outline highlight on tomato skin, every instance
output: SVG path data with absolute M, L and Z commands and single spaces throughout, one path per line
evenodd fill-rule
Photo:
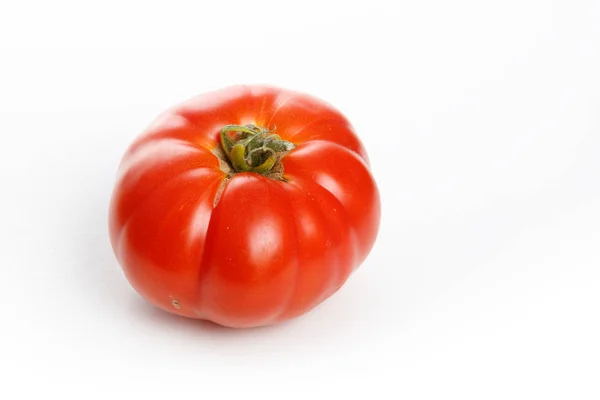
M 109 232 L 114 253 L 132 287 L 146 300 L 163 310 L 186 317 L 209 320 L 228 327 L 243 328 L 274 324 L 305 314 L 336 292 L 367 257 L 377 237 L 381 214 L 378 189 L 370 170 L 367 152 L 347 118 L 326 102 L 309 95 L 271 86 L 247 85 L 230 87 L 204 94 L 175 106 L 158 117 L 127 149 L 119 166 L 109 210 Z

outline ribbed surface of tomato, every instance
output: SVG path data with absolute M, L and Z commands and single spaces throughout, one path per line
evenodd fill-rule
M 370 170 L 366 152 L 349 122 L 341 113 L 326 103 L 304 94 L 267 86 L 236 86 L 205 94 L 183 103 L 164 113 L 134 141 L 123 157 L 111 203 L 109 219 L 111 241 L 115 254 L 129 281 L 141 296 L 162 309 L 188 317 L 206 319 L 229 327 L 248 327 L 273 324 L 305 313 L 333 294 L 365 259 L 374 244 L 380 221 L 380 203 L 377 187 Z M 219 145 L 219 129 L 230 124 L 275 127 L 275 133 L 297 146 L 281 158 L 284 179 L 278 180 L 253 172 L 225 173 L 214 151 Z

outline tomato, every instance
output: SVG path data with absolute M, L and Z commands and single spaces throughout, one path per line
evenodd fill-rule
M 380 220 L 380 199 L 365 150 L 348 120 L 338 111 L 323 101 L 304 94 L 268 86 L 234 86 L 202 95 L 174 107 L 157 118 L 129 147 L 121 162 L 110 206 L 109 221 L 111 244 L 129 282 L 142 297 L 161 309 L 187 317 L 209 320 L 230 327 L 250 327 L 273 324 L 304 314 L 336 292 L 367 256 L 375 242 Z

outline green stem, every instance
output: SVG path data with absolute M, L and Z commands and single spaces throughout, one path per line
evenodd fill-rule
M 269 176 L 274 174 L 273 170 L 276 169 L 278 178 L 282 176 L 282 166 L 280 162 L 282 157 L 295 147 L 293 143 L 282 140 L 280 136 L 272 133 L 273 131 L 251 125 L 242 126 L 238 125 L 226 125 L 221 129 L 220 134 L 221 146 L 231 165 L 236 172 L 253 172 Z M 233 132 L 240 134 L 229 135 Z
M 243 132 L 247 133 L 251 135 L 254 135 L 260 132 L 259 128 L 258 128 L 251 126 L 229 125 L 225 125 L 221 130 L 221 135 L 226 134 L 230 132 Z
M 234 145 L 229 154 L 229 158 L 231 162 L 234 169 L 239 172 L 246 172 L 252 169 L 248 164 L 245 159 L 245 146 L 238 144 Z
M 263 163 L 253 168 L 252 171 L 257 173 L 264 174 L 272 169 L 275 164 L 277 160 L 277 154 L 273 151 L 271 149 L 267 149 L 272 151 L 272 155 L 267 158 Z

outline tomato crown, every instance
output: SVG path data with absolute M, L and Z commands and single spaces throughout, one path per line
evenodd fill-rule
M 280 161 L 282 157 L 290 151 L 295 148 L 294 144 L 288 141 L 282 140 L 280 136 L 274 133 L 275 127 L 271 129 L 264 128 L 249 124 L 244 126 L 238 125 L 227 125 L 222 128 L 220 132 L 221 149 L 224 154 L 217 154 L 221 159 L 227 163 L 231 170 L 227 173 L 246 172 L 255 172 L 269 177 L 274 179 L 283 180 L 283 167 Z

